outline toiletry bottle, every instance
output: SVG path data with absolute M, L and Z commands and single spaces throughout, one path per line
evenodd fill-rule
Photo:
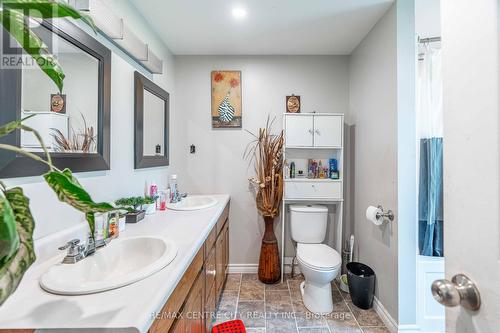
M 164 191 L 160 191 L 159 196 L 159 210 L 163 211 L 166 210 L 166 203 L 167 197 L 165 192 Z
M 310 158 L 308 161 L 308 171 L 307 178 L 311 179 L 314 178 L 313 163 L 313 162 Z
M 108 213 L 108 222 L 109 234 L 109 238 L 115 238 L 119 236 L 119 223 L 118 218 L 119 220 L 119 216 L 118 212 L 112 212 Z
M 295 163 L 292 161 L 290 165 L 290 178 L 295 178 Z
M 156 185 L 155 181 L 153 181 L 150 186 L 149 196 L 152 198 L 155 198 L 157 195 L 158 190 L 158 186 Z
M 333 158 L 329 160 L 329 174 L 330 172 L 329 178 L 332 179 L 339 179 L 338 164 L 336 159 Z
M 325 178 L 324 170 L 322 165 L 322 161 L 320 160 L 319 159 L 318 168 L 318 178 L 322 178 L 321 179 Z
M 170 202 L 173 203 L 177 203 L 179 200 L 179 195 L 177 187 L 177 175 L 172 175 L 170 179 L 169 188 L 170 186 Z
M 105 227 L 107 226 L 107 222 L 104 220 L 107 219 L 107 213 L 98 213 L 96 214 L 95 215 L 95 225 L 94 238 L 96 243 L 100 241 L 104 240 L 107 233 L 105 233 Z

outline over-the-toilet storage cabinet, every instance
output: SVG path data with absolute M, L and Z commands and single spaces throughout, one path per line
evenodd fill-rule
M 341 251 L 342 223 L 342 214 L 344 197 L 343 188 L 344 142 L 343 137 L 344 115 L 339 113 L 285 113 L 283 124 L 285 135 L 284 157 L 288 161 L 301 161 L 303 165 L 296 165 L 296 172 L 301 168 L 306 176 L 302 178 L 291 178 L 285 173 L 283 209 L 282 222 L 285 227 L 282 230 L 282 244 L 285 244 L 285 235 L 287 206 L 294 203 L 303 204 L 323 204 L 336 206 L 335 250 Z M 339 174 L 339 179 L 308 179 L 306 163 L 307 159 L 327 160 L 331 158 L 336 158 L 338 162 Z M 285 248 L 281 250 L 282 258 L 282 270 L 284 273 L 285 256 Z
M 297 147 L 312 148 L 342 148 L 342 141 L 343 115 L 315 114 L 285 114 L 285 133 L 286 147 L 291 148 Z

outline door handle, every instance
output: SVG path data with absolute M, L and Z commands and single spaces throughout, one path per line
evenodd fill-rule
M 434 299 L 444 306 L 453 307 L 460 305 L 469 310 L 478 311 L 481 305 L 481 299 L 479 291 L 476 285 L 466 276 L 462 274 L 458 274 L 453 277 L 451 281 L 444 279 L 434 281 L 431 288 Z

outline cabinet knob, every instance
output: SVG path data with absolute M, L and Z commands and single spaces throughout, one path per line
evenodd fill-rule
M 307 131 L 311 134 L 312 134 L 315 132 L 311 129 L 310 129 Z
M 317 128 L 314 132 L 318 135 L 320 135 L 320 132 Z

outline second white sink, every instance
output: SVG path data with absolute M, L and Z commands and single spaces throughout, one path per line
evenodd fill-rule
M 184 198 L 178 203 L 168 203 L 167 208 L 172 210 L 187 211 L 199 210 L 209 208 L 214 206 L 219 202 L 215 198 L 211 196 L 199 195 L 195 195 L 193 196 L 188 196 Z
M 58 264 L 50 268 L 40 279 L 40 286 L 48 292 L 64 295 L 78 295 L 95 293 L 117 288 L 139 281 L 162 269 L 173 261 L 177 254 L 177 247 L 172 243 L 156 237 L 133 237 L 114 240 L 104 248 L 100 249 L 94 254 L 74 264 Z

